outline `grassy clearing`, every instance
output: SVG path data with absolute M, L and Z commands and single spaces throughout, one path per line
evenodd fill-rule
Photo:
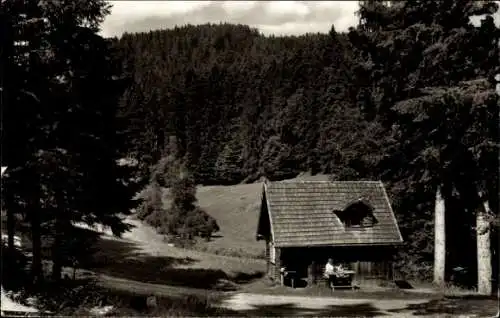
M 259 213 L 262 183 L 228 186 L 199 186 L 197 192 L 198 205 L 203 209 L 211 216 L 215 218 L 220 228 L 220 232 L 214 234 L 210 241 L 199 239 L 195 245 L 189 248 L 214 254 L 237 257 L 254 258 L 262 258 L 264 249 L 262 242 L 257 242 L 255 236 Z M 170 201 L 168 189 L 163 189 L 163 204 L 165 209 L 169 209 L 171 203 Z M 160 240 L 163 240 L 162 235 Z
M 201 252 L 196 250 L 180 248 L 171 246 L 164 241 L 164 237 L 156 232 L 153 228 L 133 218 L 130 218 L 125 221 L 133 226 L 130 232 L 125 233 L 121 239 L 115 238 L 107 230 L 104 234 L 96 247 L 98 251 L 94 258 L 97 263 L 106 264 L 103 268 L 107 266 L 112 273 L 113 271 L 120 272 L 120 265 L 127 266 L 126 263 L 135 262 L 135 264 L 142 264 L 154 273 L 158 273 L 158 268 L 166 266 L 160 262 L 164 262 L 172 267 L 187 269 L 221 270 L 230 276 L 236 276 L 241 273 L 250 274 L 254 274 L 265 270 L 265 261 L 257 259 L 250 259 L 217 255 L 207 252 Z M 149 262 L 156 258 L 156 262 Z
M 250 184 L 243 184 L 228 186 L 199 186 L 196 195 L 198 201 L 198 205 L 217 221 L 220 228 L 220 232 L 216 233 L 209 242 L 202 239 L 198 240 L 197 244 L 189 248 L 199 251 L 219 255 L 247 258 L 260 259 L 264 259 L 264 243 L 260 241 L 256 241 L 256 233 L 260 209 L 261 200 L 262 182 Z M 303 174 L 291 180 L 328 180 L 328 176 L 324 175 L 311 176 L 307 174 Z M 168 189 L 164 188 L 162 196 L 164 208 L 169 209 L 170 205 L 170 201 Z M 146 189 L 137 195 L 137 197 L 142 197 Z M 164 237 L 159 235 L 157 241 L 162 241 Z
M 184 295 L 196 293 L 201 296 L 206 290 L 237 290 L 242 285 L 262 277 L 265 269 L 265 261 L 222 256 L 170 246 L 163 241 L 163 236 L 157 234 L 155 230 L 137 220 L 130 219 L 126 221 L 134 226 L 131 231 L 126 233 L 123 238 L 119 239 L 111 236 L 107 233 L 103 235 L 97 244 L 96 248 L 98 252 L 93 256 L 93 262 L 84 269 L 100 276 L 102 286 L 124 290 L 129 290 L 167 295 L 175 294 Z M 198 294 L 195 290 L 203 292 Z
M 115 259 L 119 261 L 123 260 L 123 256 L 131 256 L 128 258 L 132 258 L 137 254 L 141 256 L 147 255 L 157 257 L 164 257 L 176 259 L 190 259 L 190 262 L 183 262 L 177 261 L 175 266 L 179 268 L 205 269 L 212 270 L 222 270 L 229 275 L 236 274 L 243 272 L 249 274 L 259 271 L 265 271 L 265 264 L 264 260 L 252 259 L 247 259 L 217 255 L 207 252 L 203 252 L 170 246 L 163 240 L 163 236 L 156 233 L 154 229 L 149 226 L 144 224 L 137 220 L 129 220 L 127 221 L 135 227 L 132 230 L 124 235 L 122 240 L 118 240 L 110 236 L 103 237 L 98 247 L 101 252 L 96 257 Z M 131 255 L 131 250 L 135 253 Z
M 221 229 L 221 231 L 214 236 L 212 240 L 208 242 L 201 240 L 193 247 L 197 250 L 220 255 L 251 258 L 264 258 L 265 253 L 263 241 L 256 241 L 256 233 L 260 209 L 261 199 L 262 183 L 259 183 L 235 185 L 231 186 L 203 186 L 198 188 L 197 195 L 198 203 L 206 212 L 216 219 Z M 291 180 L 328 180 L 328 176 L 324 175 L 320 175 L 312 176 L 307 174 L 303 174 Z M 164 200 L 167 207 L 169 205 L 168 200 Z
M 217 220 L 220 227 L 221 231 L 214 236 L 212 240 L 208 242 L 200 240 L 195 248 L 204 251 L 221 255 L 255 258 L 262 257 L 264 248 L 262 242 L 257 242 L 255 236 L 260 208 L 260 197 L 262 186 L 261 183 L 230 186 L 213 186 L 201 187 L 198 189 L 197 196 L 200 207 Z

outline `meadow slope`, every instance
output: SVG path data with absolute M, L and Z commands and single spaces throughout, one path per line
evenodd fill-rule
M 263 257 L 265 252 L 265 244 L 261 241 L 256 241 L 256 234 L 261 201 L 262 184 L 261 182 L 250 184 L 242 184 L 230 186 L 203 186 L 198 188 L 197 196 L 199 205 L 209 214 L 217 220 L 221 230 L 210 242 L 199 241 L 196 247 L 208 252 L 226 255 L 250 257 Z M 318 175 L 312 176 L 306 173 L 288 181 L 297 181 L 301 180 L 308 181 L 323 181 L 328 180 L 328 176 L 324 175 Z

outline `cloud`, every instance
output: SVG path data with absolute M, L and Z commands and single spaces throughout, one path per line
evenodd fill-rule
M 107 17 L 102 26 L 101 35 L 106 36 L 119 36 L 125 32 L 146 32 L 156 29 L 162 29 L 189 24 L 196 24 L 225 22 L 237 24 L 245 24 L 259 29 L 263 34 L 288 35 L 297 35 L 309 32 L 328 32 L 333 24 L 337 31 L 341 32 L 358 23 L 358 17 L 354 14 L 358 9 L 358 1 L 110 1 L 113 6 L 111 14 Z M 500 25 L 500 12 L 496 12 L 494 16 L 496 24 Z M 471 19 L 475 24 L 479 22 L 479 17 Z
M 110 1 L 113 6 L 112 11 L 101 26 L 101 35 L 106 36 L 119 36 L 125 32 L 145 32 L 156 29 L 162 29 L 189 24 L 217 23 L 222 22 L 245 24 L 258 28 L 263 34 L 294 35 L 303 34 L 309 32 L 328 32 L 333 24 L 337 31 L 346 31 L 349 27 L 357 24 L 357 18 L 354 13 L 358 8 L 358 1 Z

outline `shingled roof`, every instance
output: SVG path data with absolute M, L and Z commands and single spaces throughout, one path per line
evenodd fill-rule
M 386 245 L 399 244 L 403 242 L 395 217 L 382 182 L 374 181 L 331 182 L 327 181 L 303 181 L 299 182 L 275 182 L 264 184 L 263 189 L 261 215 L 259 223 L 258 235 L 265 235 L 264 231 L 268 230 L 276 247 L 313 246 Z M 351 228 L 345 226 L 339 218 L 336 212 L 345 210 L 351 203 L 359 201 L 363 202 L 372 208 L 372 213 L 376 220 L 375 224 L 371 227 Z

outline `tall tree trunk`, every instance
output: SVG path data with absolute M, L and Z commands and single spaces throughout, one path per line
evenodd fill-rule
M 445 229 L 445 202 L 441 190 L 441 186 L 438 186 L 436 191 L 435 206 L 435 228 L 434 235 L 435 233 L 434 242 L 434 284 L 439 287 L 443 287 L 445 283 L 445 266 L 446 252 Z
M 33 212 L 30 219 L 31 227 L 32 251 L 32 260 L 31 273 L 33 280 L 36 285 L 39 281 L 43 279 L 42 266 L 42 255 L 41 232 L 41 226 L 39 216 L 40 211 L 38 210 Z
M 491 262 L 492 260 L 490 246 L 490 222 L 488 218 L 491 213 L 489 203 L 486 199 L 476 213 L 476 226 L 477 248 L 477 254 L 478 282 L 477 286 L 479 294 L 488 295 L 492 294 L 492 286 L 491 282 L 492 276 L 492 269 Z
M 64 228 L 62 223 L 60 220 L 56 220 L 55 229 L 55 237 L 54 242 L 52 248 L 52 259 L 53 263 L 52 270 L 52 279 L 56 281 L 61 279 L 62 267 L 62 244 L 64 232 Z
M 15 226 L 15 216 L 12 210 L 13 209 L 7 209 L 6 214 L 7 212 L 7 227 L 8 243 L 8 247 L 9 255 L 15 255 L 14 254 L 14 250 L 15 246 L 14 246 Z M 8 259 L 12 259 L 12 256 L 11 257 Z
M 55 282 L 61 279 L 62 269 L 62 265 L 60 253 L 60 252 L 55 250 L 60 249 L 60 243 L 55 241 L 53 249 L 52 262 L 53 260 L 52 269 L 52 278 Z M 58 237 L 57 239 L 56 237 L 56 241 L 59 241 Z

